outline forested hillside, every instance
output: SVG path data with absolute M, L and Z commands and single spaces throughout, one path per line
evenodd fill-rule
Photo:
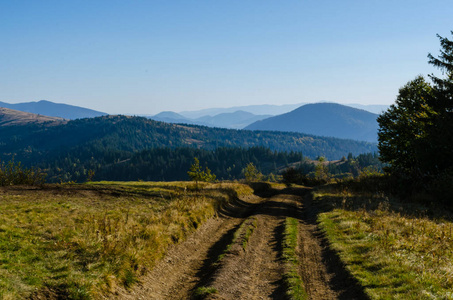
M 180 147 L 211 150 L 221 147 L 237 147 L 248 148 L 258 146 L 264 147 L 274 151 L 294 151 L 301 152 L 305 157 L 315 158 L 322 155 L 330 159 L 338 159 L 350 153 L 356 155 L 361 153 L 376 152 L 376 144 L 331 138 L 323 138 L 296 133 L 264 132 L 256 132 L 241 130 L 231 130 L 191 125 L 180 125 L 163 123 L 139 117 L 115 116 L 104 116 L 98 118 L 74 120 L 62 125 L 50 127 L 35 125 L 0 127 L 0 159 L 9 160 L 13 158 L 17 161 L 22 161 L 25 165 L 45 168 L 49 174 L 57 175 L 68 174 L 61 179 L 66 180 L 80 179 L 90 168 L 97 172 L 127 160 L 133 159 L 138 152 L 151 149 L 164 148 L 176 149 Z M 174 155 L 172 151 L 166 150 L 167 155 Z M 151 156 L 148 161 L 154 161 Z M 78 171 L 73 173 L 73 169 Z

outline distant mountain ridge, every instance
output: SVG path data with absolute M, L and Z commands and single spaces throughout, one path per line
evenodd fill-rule
M 107 115 L 107 113 L 102 112 L 82 107 L 59 103 L 55 103 L 50 101 L 45 100 L 41 100 L 36 102 L 28 102 L 12 104 L 4 102 L 0 102 L 0 107 L 8 108 L 14 110 L 47 116 L 52 117 L 58 117 L 71 120 L 83 118 L 90 118 L 102 116 Z
M 203 116 L 196 119 L 191 119 L 184 116 L 180 114 L 170 111 L 165 111 L 156 115 L 149 117 L 150 119 L 169 123 L 189 124 L 196 125 L 225 128 L 236 129 L 241 129 L 254 122 L 270 117 L 272 115 L 255 115 L 251 113 L 243 111 L 237 111 L 229 113 L 222 113 L 214 116 L 208 115 Z
M 307 104 L 296 109 L 288 113 L 268 118 L 254 123 L 244 129 L 255 130 L 280 131 L 297 132 L 316 135 L 372 142 L 377 142 L 378 125 L 376 119 L 378 115 L 364 110 L 354 108 L 347 106 L 334 103 L 319 103 L 315 104 Z
M 237 106 L 225 108 L 212 108 L 193 111 L 185 111 L 178 113 L 186 118 L 196 119 L 207 115 L 212 116 L 225 113 L 233 113 L 237 111 L 242 111 L 251 113 L 255 115 L 277 115 L 285 113 L 295 109 L 305 103 L 300 103 L 298 104 L 272 105 L 268 104 L 259 105 Z
M 190 119 L 196 119 L 208 115 L 212 116 L 217 115 L 223 113 L 231 113 L 237 111 L 243 111 L 255 114 L 256 115 L 271 115 L 273 116 L 283 114 L 289 112 L 302 106 L 308 104 L 313 104 L 313 102 L 307 103 L 290 104 L 278 105 L 267 104 L 259 105 L 237 106 L 224 108 L 213 108 L 191 111 L 185 111 L 179 112 L 179 115 L 183 116 Z M 383 111 L 388 109 L 389 105 L 371 104 L 369 105 L 353 103 L 348 104 L 342 104 L 344 105 L 368 111 L 372 113 L 379 114 Z M 319 101 L 318 103 L 333 103 L 329 102 Z

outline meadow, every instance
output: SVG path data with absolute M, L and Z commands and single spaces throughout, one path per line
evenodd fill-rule
M 438 206 L 422 204 L 416 197 L 411 200 L 402 201 L 378 192 L 369 192 L 356 190 L 340 185 L 326 185 L 313 191 L 313 201 L 320 209 L 318 221 L 330 244 L 337 252 L 349 271 L 359 282 L 371 299 L 453 299 L 453 229 L 453 218 L 449 211 Z
M 67 184 L 45 185 L 41 187 L 15 186 L 0 188 L 0 299 L 33 298 L 61 298 L 84 299 L 97 298 L 112 292 L 118 287 L 130 287 L 162 257 L 170 246 L 184 240 L 187 235 L 194 231 L 206 220 L 215 215 L 219 207 L 239 196 L 251 194 L 252 190 L 247 186 L 241 184 L 225 183 L 213 184 L 201 183 L 201 188 L 197 190 L 191 182 L 98 182 L 83 184 Z

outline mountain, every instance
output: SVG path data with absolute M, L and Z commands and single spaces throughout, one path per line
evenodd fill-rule
M 17 126 L 33 124 L 38 124 L 51 125 L 55 126 L 66 122 L 64 119 L 56 117 L 51 117 L 35 114 L 14 110 L 6 108 L 0 107 L 0 126 Z
M 300 151 L 306 157 L 313 158 L 324 156 L 329 159 L 338 159 L 351 153 L 354 155 L 377 151 L 376 144 L 334 138 L 318 137 L 299 133 L 277 132 L 256 132 L 245 130 L 222 129 L 191 125 L 170 124 L 139 117 L 110 115 L 101 117 L 73 120 L 54 126 L 45 126 L 33 123 L 15 126 L 0 126 L 0 161 L 9 161 L 12 157 L 28 166 L 36 166 L 44 169 L 53 181 L 81 180 L 90 169 L 99 174 L 108 174 L 107 168 L 120 164 L 125 164 L 135 157 L 139 159 L 134 163 L 138 166 L 143 158 L 135 156 L 139 152 L 154 149 L 166 149 L 162 155 L 156 152 L 149 156 L 161 166 L 148 172 L 157 172 L 165 178 L 165 169 L 161 168 L 167 161 L 172 149 L 188 148 L 215 151 L 221 147 L 247 149 L 251 147 L 264 147 L 273 151 Z M 193 159 L 187 158 L 186 163 Z M 203 155 L 209 156 L 209 152 Z
M 83 118 L 89 118 L 107 115 L 106 113 L 93 110 L 77 106 L 69 105 L 68 104 L 56 103 L 45 100 L 43 100 L 36 102 L 28 102 L 13 104 L 2 102 L 0 102 L 0 107 L 3 107 L 20 111 L 43 115 L 47 116 L 58 117 L 71 120 Z
M 225 113 L 232 113 L 238 111 L 242 111 L 251 113 L 255 115 L 277 115 L 285 113 L 295 109 L 296 108 L 301 106 L 303 104 L 298 104 L 274 105 L 256 105 L 242 106 L 238 106 L 227 108 L 215 108 L 205 109 L 194 111 L 183 111 L 178 114 L 182 115 L 187 118 L 196 119 L 207 115 L 212 116 Z
M 158 121 L 170 123 L 192 124 L 194 124 L 194 120 L 185 117 L 180 114 L 170 111 L 165 111 L 150 117 L 149 118 L 153 120 Z
M 343 105 L 332 103 L 318 103 L 316 104 L 308 104 L 300 107 L 288 113 L 255 122 L 244 129 L 253 130 L 265 130 L 295 132 L 317 135 L 372 142 L 377 142 L 377 137 L 378 125 L 376 119 L 378 115 L 362 110 Z
M 208 126 L 237 129 L 241 129 L 257 121 L 270 117 L 272 115 L 256 115 L 248 112 L 242 111 L 236 111 L 229 113 L 224 113 L 213 116 L 207 116 L 201 117 L 195 120 L 201 123 L 208 124 Z
M 196 119 L 191 119 L 183 116 L 183 115 L 170 111 L 165 111 L 156 115 L 149 117 L 150 119 L 169 123 L 199 125 L 204 126 L 225 128 L 236 129 L 242 129 L 248 125 L 260 120 L 270 117 L 272 115 L 255 115 L 251 113 L 243 111 L 237 111 L 229 113 L 224 113 L 212 116 L 210 115 L 206 115 Z

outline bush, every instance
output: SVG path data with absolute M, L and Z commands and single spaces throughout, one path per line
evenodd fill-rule
M 0 186 L 21 185 L 42 185 L 45 181 L 45 174 L 38 169 L 30 168 L 26 168 L 22 166 L 20 162 L 16 163 L 12 160 L 7 163 L 1 161 L 0 168 Z

